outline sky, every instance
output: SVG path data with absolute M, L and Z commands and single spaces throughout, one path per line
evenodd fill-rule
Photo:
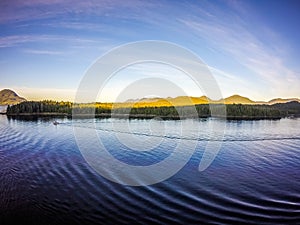
M 155 1 L 127 0 L 64 1 L 60 0 L 1 0 L 0 5 L 0 89 L 9 88 L 29 100 L 40 100 L 47 99 L 73 101 L 80 82 L 88 70 L 97 59 L 118 46 L 133 42 L 148 40 L 155 40 L 173 43 L 194 53 L 205 63 L 216 80 L 223 96 L 227 97 L 234 94 L 246 96 L 254 100 L 268 100 L 279 97 L 285 98 L 300 97 L 300 31 L 299 27 L 300 15 L 300 2 L 296 0 L 278 1 L 259 0 L 243 1 L 228 0 L 196 1 L 159 0 Z M 171 66 L 158 63 L 143 63 L 128 66 L 114 75 L 99 92 L 99 101 L 111 101 L 145 97 L 145 93 L 152 96 L 174 97 L 180 93 L 169 89 L 168 82 L 176 85 L 187 95 L 198 96 L 205 95 L 186 74 Z M 150 90 L 156 84 L 163 92 L 142 92 L 146 89 Z M 149 83 L 149 78 L 163 78 L 166 82 Z M 125 91 L 127 87 L 132 87 L 134 91 Z M 137 81 L 137 85 L 130 85 Z

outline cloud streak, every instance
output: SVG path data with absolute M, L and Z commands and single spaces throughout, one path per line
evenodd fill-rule
M 279 40 L 273 36 L 265 34 L 269 39 L 267 44 L 260 40 L 259 36 L 248 28 L 250 25 L 246 23 L 242 18 L 246 16 L 249 18 L 253 11 L 246 12 L 243 7 L 237 4 L 234 1 L 229 4 L 232 8 L 232 13 L 225 18 L 220 15 L 224 12 L 214 6 L 212 14 L 216 16 L 208 18 L 205 14 L 203 19 L 181 19 L 180 22 L 189 28 L 199 37 L 203 38 L 217 48 L 234 57 L 236 61 L 245 66 L 266 82 L 267 83 L 272 84 L 266 88 L 272 88 L 272 93 L 274 94 L 278 93 L 280 96 L 280 91 L 284 82 L 286 82 L 291 95 L 297 93 L 299 85 L 299 79 L 294 71 L 286 66 L 284 62 L 284 54 L 287 50 L 284 42 Z M 257 27 L 257 30 L 264 30 L 263 24 L 261 27 Z M 254 24 L 253 25 L 258 26 L 258 24 Z
M 44 55 L 62 55 L 66 54 L 65 52 L 61 51 L 44 50 L 29 49 L 24 49 L 24 52 L 27 53 L 31 54 Z
M 121 17 L 126 16 L 124 17 L 128 18 L 129 14 L 131 18 L 135 18 L 139 19 L 143 12 L 139 13 L 140 9 L 153 8 L 153 9 L 159 5 L 159 2 L 154 3 L 138 0 L 130 0 L 126 1 L 118 0 L 89 0 L 85 1 L 75 0 L 31 0 L 27 1 L 17 0 L 12 1 L 0 1 L 0 23 L 4 24 L 9 23 L 20 22 L 44 19 L 55 18 L 66 15 L 66 14 L 73 15 L 94 15 L 98 16 Z M 116 14 L 115 12 L 117 8 L 120 13 Z

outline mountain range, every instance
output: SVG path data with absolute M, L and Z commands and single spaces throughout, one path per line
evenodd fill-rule
M 175 97 L 161 98 L 155 97 L 157 98 L 148 98 L 134 99 L 130 99 L 125 102 L 118 104 L 126 104 L 124 105 L 137 104 L 142 107 L 151 106 L 173 106 L 171 105 L 178 106 L 188 105 L 203 104 L 214 103 L 237 104 L 245 104 L 258 105 L 264 104 L 271 105 L 279 103 L 285 103 L 295 101 L 300 103 L 300 98 L 290 98 L 284 99 L 280 98 L 276 98 L 266 102 L 264 101 L 254 101 L 246 97 L 238 95 L 233 95 L 224 99 L 216 100 L 212 100 L 205 96 L 197 97 L 181 96 Z M 10 105 L 17 104 L 21 102 L 28 101 L 24 98 L 19 96 L 13 91 L 9 89 L 4 89 L 0 91 L 0 105 Z
M 285 99 L 279 98 L 273 99 L 269 101 L 254 101 L 246 97 L 245 97 L 238 95 L 233 95 L 224 99 L 216 100 L 212 100 L 209 98 L 205 96 L 198 97 L 180 96 L 173 98 L 170 97 L 166 98 L 150 98 L 134 99 L 130 99 L 125 102 L 128 103 L 133 103 L 141 105 L 165 105 L 163 106 L 172 105 L 178 106 L 183 105 L 205 104 L 212 103 L 238 104 L 261 105 L 263 104 L 270 105 L 271 105 L 279 103 L 284 103 L 291 102 L 295 101 L 300 103 L 300 99 L 298 98 L 289 98 Z

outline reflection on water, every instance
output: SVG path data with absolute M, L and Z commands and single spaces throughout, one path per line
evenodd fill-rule
M 5 105 L 0 105 L 0 113 L 5 113 L 7 108 L 7 106 Z
M 300 220 L 300 120 L 285 119 L 274 121 L 267 120 L 255 121 L 237 121 L 227 122 L 221 150 L 209 168 L 202 172 L 198 172 L 198 166 L 208 141 L 221 141 L 208 129 L 213 125 L 225 122 L 211 119 L 176 121 L 123 120 L 102 119 L 72 121 L 65 118 L 56 118 L 60 123 L 57 127 L 52 124 L 53 118 L 17 119 L 0 116 L 0 161 L 1 165 L 0 176 L 0 209 L 1 224 L 12 224 L 17 221 L 33 224 L 201 224 L 205 223 L 224 224 L 240 223 L 257 224 L 297 224 Z M 174 176 L 163 182 L 149 186 L 134 187 L 120 185 L 109 181 L 97 174 L 84 160 L 76 144 L 73 132 L 73 125 L 97 130 L 98 135 L 114 157 L 127 163 L 135 165 L 149 165 L 164 159 L 172 152 L 178 141 L 199 140 L 197 148 L 187 165 Z M 119 140 L 129 139 L 135 148 L 139 148 L 138 140 L 142 140 L 147 151 L 129 150 L 133 146 L 120 145 Z M 180 123 L 188 123 L 189 130 L 182 136 L 179 128 Z M 86 137 L 86 145 L 90 145 L 95 141 Z M 154 142 L 155 148 L 149 149 Z

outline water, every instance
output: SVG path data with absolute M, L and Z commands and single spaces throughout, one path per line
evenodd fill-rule
M 291 119 L 251 121 L 242 121 L 196 120 L 172 121 L 99 119 L 91 120 L 77 120 L 72 124 L 71 120 L 64 118 L 57 119 L 61 124 L 54 126 L 51 119 L 44 118 L 36 119 L 8 119 L 3 114 L 0 118 L 0 224 L 13 224 L 20 220 L 24 224 L 203 224 L 207 223 L 220 224 L 246 223 L 251 224 L 300 224 L 300 119 Z M 99 175 L 84 159 L 76 143 L 72 126 L 88 129 L 96 128 L 98 136 L 114 157 L 128 164 L 146 166 L 167 158 L 180 141 L 188 143 L 196 140 L 198 144 L 190 160 L 177 174 L 162 182 L 147 186 L 125 186 L 110 181 Z M 209 141 L 220 142 L 211 130 L 211 126 L 220 127 L 226 123 L 226 127 L 221 149 L 212 164 L 203 173 L 197 170 L 205 148 Z M 92 147 L 95 141 L 86 136 L 86 145 Z M 139 141 L 143 143 L 144 151 L 134 151 L 130 148 L 139 148 Z M 181 123 L 189 128 L 182 134 Z M 122 141 L 127 140 L 126 144 L 120 144 L 117 138 Z
M 0 113 L 5 113 L 7 108 L 7 106 L 5 105 L 0 105 Z

